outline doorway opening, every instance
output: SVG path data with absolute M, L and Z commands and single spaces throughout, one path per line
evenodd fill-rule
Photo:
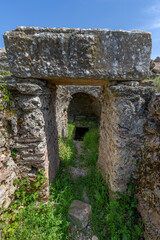
M 75 140 L 77 140 L 82 141 L 84 136 L 87 131 L 88 133 L 89 128 L 87 127 L 76 127 L 75 132 Z

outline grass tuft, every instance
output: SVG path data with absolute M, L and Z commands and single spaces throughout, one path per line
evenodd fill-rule
M 59 137 L 59 155 L 61 162 L 61 166 L 63 166 L 65 168 L 69 166 L 69 165 L 73 165 L 73 167 L 75 162 L 74 162 L 76 155 L 77 152 L 75 144 L 73 139 L 73 135 L 75 130 L 75 125 L 70 123 L 68 126 L 68 136 L 67 138 L 61 137 Z

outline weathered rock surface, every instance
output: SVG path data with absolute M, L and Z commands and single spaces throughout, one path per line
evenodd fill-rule
M 85 203 L 78 200 L 74 200 L 71 204 L 69 211 L 69 220 L 74 224 L 80 226 L 78 227 L 84 228 L 88 225 L 91 212 L 91 205 Z
M 101 105 L 99 99 L 96 98 L 90 94 L 83 92 L 78 92 L 74 94 L 73 93 L 68 109 L 68 117 L 69 121 L 75 121 L 79 118 L 83 119 L 84 121 L 87 120 L 98 120 L 100 119 L 101 111 Z
M 53 85 L 52 87 L 48 88 L 46 81 L 38 80 L 32 80 L 18 79 L 14 77 L 7 77 L 5 80 L 8 88 L 11 92 L 14 97 L 14 102 L 16 110 L 16 116 L 17 120 L 8 122 L 8 124 L 11 130 L 10 138 L 13 142 L 12 148 L 16 149 L 18 153 L 16 159 L 17 168 L 19 169 L 19 177 L 28 177 L 29 180 L 34 180 L 38 172 L 43 169 L 44 170 L 47 181 L 43 189 L 43 196 L 46 197 L 49 193 L 49 189 L 48 182 L 52 183 L 56 173 L 59 164 L 58 149 L 58 138 L 56 122 L 56 112 L 55 108 L 56 92 L 56 87 Z
M 7 57 L 5 48 L 0 48 L 0 75 L 3 75 L 5 71 L 9 71 L 9 66 Z
M 90 204 L 90 201 L 86 192 L 86 188 L 84 186 L 83 193 L 83 201 L 88 204 Z
M 69 79 L 74 80 L 74 85 L 76 85 L 85 83 L 88 78 L 92 84 L 97 84 L 104 83 L 108 80 L 132 80 L 143 79 L 148 76 L 150 65 L 151 41 L 151 34 L 146 32 L 134 31 L 129 32 L 120 30 L 121 31 L 113 31 L 105 29 L 97 30 L 99 29 L 80 29 L 52 28 L 20 27 L 15 30 L 4 33 L 4 40 L 11 72 L 17 77 L 26 78 L 30 78 L 55 79 L 55 84 L 73 84 L 73 81 L 69 82 Z
M 0 107 L 1 105 L 0 114 L 0 208 L 1 208 L 3 204 L 4 207 L 8 207 L 12 199 L 15 189 L 15 187 L 13 183 L 15 179 L 19 176 L 19 172 L 17 167 L 17 163 L 12 159 L 11 154 L 11 150 L 13 147 L 14 143 L 12 138 L 12 134 L 10 131 L 9 125 L 12 122 L 16 121 L 16 117 L 14 113 L 6 110 L 5 102 L 3 101 L 4 95 L 4 94 L 0 89 Z
M 160 74 L 160 61 L 158 62 L 159 61 L 154 61 L 155 66 L 154 67 L 152 70 L 152 72 L 156 74 Z
M 142 87 L 139 82 L 123 82 L 111 83 L 109 87 L 104 88 L 103 98 L 102 99 L 102 109 L 100 129 L 99 155 L 98 164 L 101 168 L 101 170 L 106 180 L 109 184 L 109 187 L 112 192 L 125 192 L 131 175 L 132 175 L 135 180 L 137 176 L 136 172 L 138 164 L 141 160 L 141 153 L 143 148 L 144 142 L 144 127 L 147 121 L 147 105 L 151 98 L 151 88 L 146 86 Z
M 66 86 L 67 90 L 70 91 L 71 96 L 77 93 L 85 93 L 90 95 L 96 98 L 99 98 L 102 90 L 102 87 L 100 86 Z
M 154 60 L 151 60 L 150 67 L 151 72 L 150 73 L 151 78 L 156 78 L 154 77 L 160 76 L 160 57 L 158 57 Z
M 82 229 L 78 228 L 79 227 L 75 225 L 71 227 L 71 232 L 72 234 L 73 232 L 73 237 L 71 233 L 70 235 L 71 235 L 71 239 L 73 238 L 75 240 L 92 240 L 92 236 L 93 234 L 91 228 L 90 224 L 89 226 L 88 224 L 87 227 Z M 96 240 L 98 240 L 97 238 Z
M 137 196 L 139 201 L 138 208 L 141 215 L 145 222 L 145 239 L 149 240 L 151 239 L 156 240 L 160 239 L 160 92 L 155 92 L 155 94 L 153 95 L 148 108 L 147 123 L 145 127 L 145 139 L 141 162 L 139 169 L 139 176 L 137 182 Z
M 157 58 L 153 61 L 155 62 L 159 62 L 160 64 L 160 57 L 155 57 Z
M 67 137 L 68 135 L 68 107 L 71 100 L 71 94 L 67 87 L 63 86 L 58 86 L 56 92 L 56 120 L 57 124 L 58 136 L 63 137 Z
M 93 236 L 92 239 L 93 240 L 98 240 L 98 237 L 97 236 Z

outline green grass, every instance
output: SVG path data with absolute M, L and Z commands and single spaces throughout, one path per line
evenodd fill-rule
M 85 135 L 83 139 L 84 144 L 83 151 L 85 158 L 86 166 L 95 166 L 98 159 L 98 146 L 99 138 L 98 131 L 98 127 L 92 127 L 94 128 L 90 128 L 90 129 Z
M 154 90 L 160 90 L 160 77 L 155 77 L 157 78 L 152 79 L 154 86 Z
M 51 191 L 50 198 L 47 204 L 40 203 L 36 204 L 39 199 L 39 191 L 45 181 L 42 174 L 39 174 L 35 183 L 30 192 L 27 187 L 28 182 L 25 180 L 19 180 L 17 189 L 14 200 L 9 208 L 5 210 L 1 217 L 0 226 L 3 229 L 1 239 L 4 240 L 8 239 L 13 240 L 46 240 L 50 239 L 61 240 L 71 240 L 75 238 L 68 234 L 71 226 L 68 221 L 68 212 L 71 202 L 76 199 L 83 201 L 83 190 L 85 186 L 92 207 L 91 224 L 93 235 L 97 236 L 99 240 L 138 240 L 143 234 L 143 226 L 138 222 L 139 216 L 136 209 L 137 201 L 134 197 L 135 190 L 132 181 L 129 183 L 127 192 L 124 194 L 117 193 L 118 198 L 109 199 L 109 190 L 100 173 L 96 168 L 96 164 L 98 156 L 98 128 L 92 128 L 84 137 L 83 160 L 83 165 L 89 167 L 88 175 L 84 178 L 78 178 L 77 180 L 73 180 L 69 174 L 68 167 L 72 165 L 73 167 L 76 154 L 76 148 L 73 139 L 73 135 L 75 128 L 74 124 L 69 124 L 69 137 L 65 139 L 63 138 L 59 139 L 61 164 L 53 185 L 51 187 Z
M 59 139 L 59 155 L 61 162 L 61 166 L 63 166 L 65 168 L 70 165 L 73 165 L 74 167 L 74 160 L 76 156 L 77 151 L 76 148 L 73 138 L 74 133 L 75 129 L 75 125 L 71 123 L 68 126 L 68 136 L 67 138 L 61 137 Z
M 11 72 L 7 71 L 1 66 L 0 67 L 0 79 L 5 78 L 3 77 L 11 76 Z
M 83 119 L 75 120 L 74 123 L 76 126 L 81 126 L 81 127 L 85 126 L 86 128 L 86 126 L 92 128 L 93 127 L 97 127 L 99 123 L 99 122 L 96 118 L 94 119 L 95 118 L 92 119 L 87 118 Z
M 2 240 L 10 239 L 11 240 L 42 240 L 51 239 L 49 240 L 55 239 L 59 240 L 68 239 L 63 237 L 68 236 L 67 228 L 68 224 L 67 219 L 63 218 L 63 216 L 61 212 L 55 204 L 56 200 L 61 195 L 59 195 L 54 198 L 55 202 L 52 202 L 54 193 L 46 205 L 45 203 L 39 202 L 40 198 L 40 194 L 39 193 L 44 184 L 46 180 L 43 176 L 43 172 L 40 172 L 37 176 L 37 181 L 28 189 L 28 179 L 22 180 L 16 180 L 15 183 L 17 185 L 17 189 L 15 193 L 15 196 L 11 204 L 8 209 L 4 210 L 1 216 L 0 221 L 0 226 L 2 230 L 0 236 Z
M 5 105 L 5 109 L 11 111 L 12 109 L 12 101 L 14 101 L 14 100 L 11 93 L 7 87 L 6 82 L 4 80 L 0 80 L 0 91 L 2 95 L 3 96 L 2 101 L 0 105 L 0 110 L 4 110 L 3 102 L 6 106 Z

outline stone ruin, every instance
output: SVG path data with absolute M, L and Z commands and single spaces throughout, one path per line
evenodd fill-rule
M 17 177 L 28 177 L 32 182 L 39 170 L 43 169 L 48 180 L 44 186 L 42 197 L 46 200 L 49 194 L 48 184 L 53 182 L 59 165 L 58 148 L 58 133 L 65 136 L 67 110 L 71 99 L 71 91 L 67 85 L 100 86 L 102 90 L 100 94 L 101 103 L 99 155 L 98 164 L 105 179 L 108 184 L 111 195 L 118 191 L 124 193 L 131 176 L 135 182 L 137 191 L 136 196 L 139 200 L 138 209 L 145 222 L 145 239 L 158 239 L 160 235 L 160 180 L 159 176 L 160 162 L 159 154 L 160 150 L 160 91 L 154 90 L 151 81 L 141 81 L 150 77 L 151 33 L 136 31 L 116 31 L 91 29 L 87 30 L 81 29 L 60 29 L 19 27 L 15 30 L 5 33 L 4 38 L 10 70 L 14 76 L 4 78 L 14 98 L 13 107 L 16 111 L 8 116 L 5 111 L 0 111 L 0 128 L 1 132 L 0 149 L 0 166 L 1 170 L 0 181 L 0 204 L 5 200 L 8 205 L 14 193 L 13 180 Z M 10 157 L 11 148 L 18 151 L 15 159 Z M 62 99 L 57 106 L 56 99 Z M 63 102 L 67 103 L 62 111 Z M 67 101 L 60 95 L 67 96 Z M 60 87 L 56 90 L 58 85 L 66 85 Z M 9 127 L 6 133 L 5 126 Z M 57 118 L 58 128 L 56 123 Z

